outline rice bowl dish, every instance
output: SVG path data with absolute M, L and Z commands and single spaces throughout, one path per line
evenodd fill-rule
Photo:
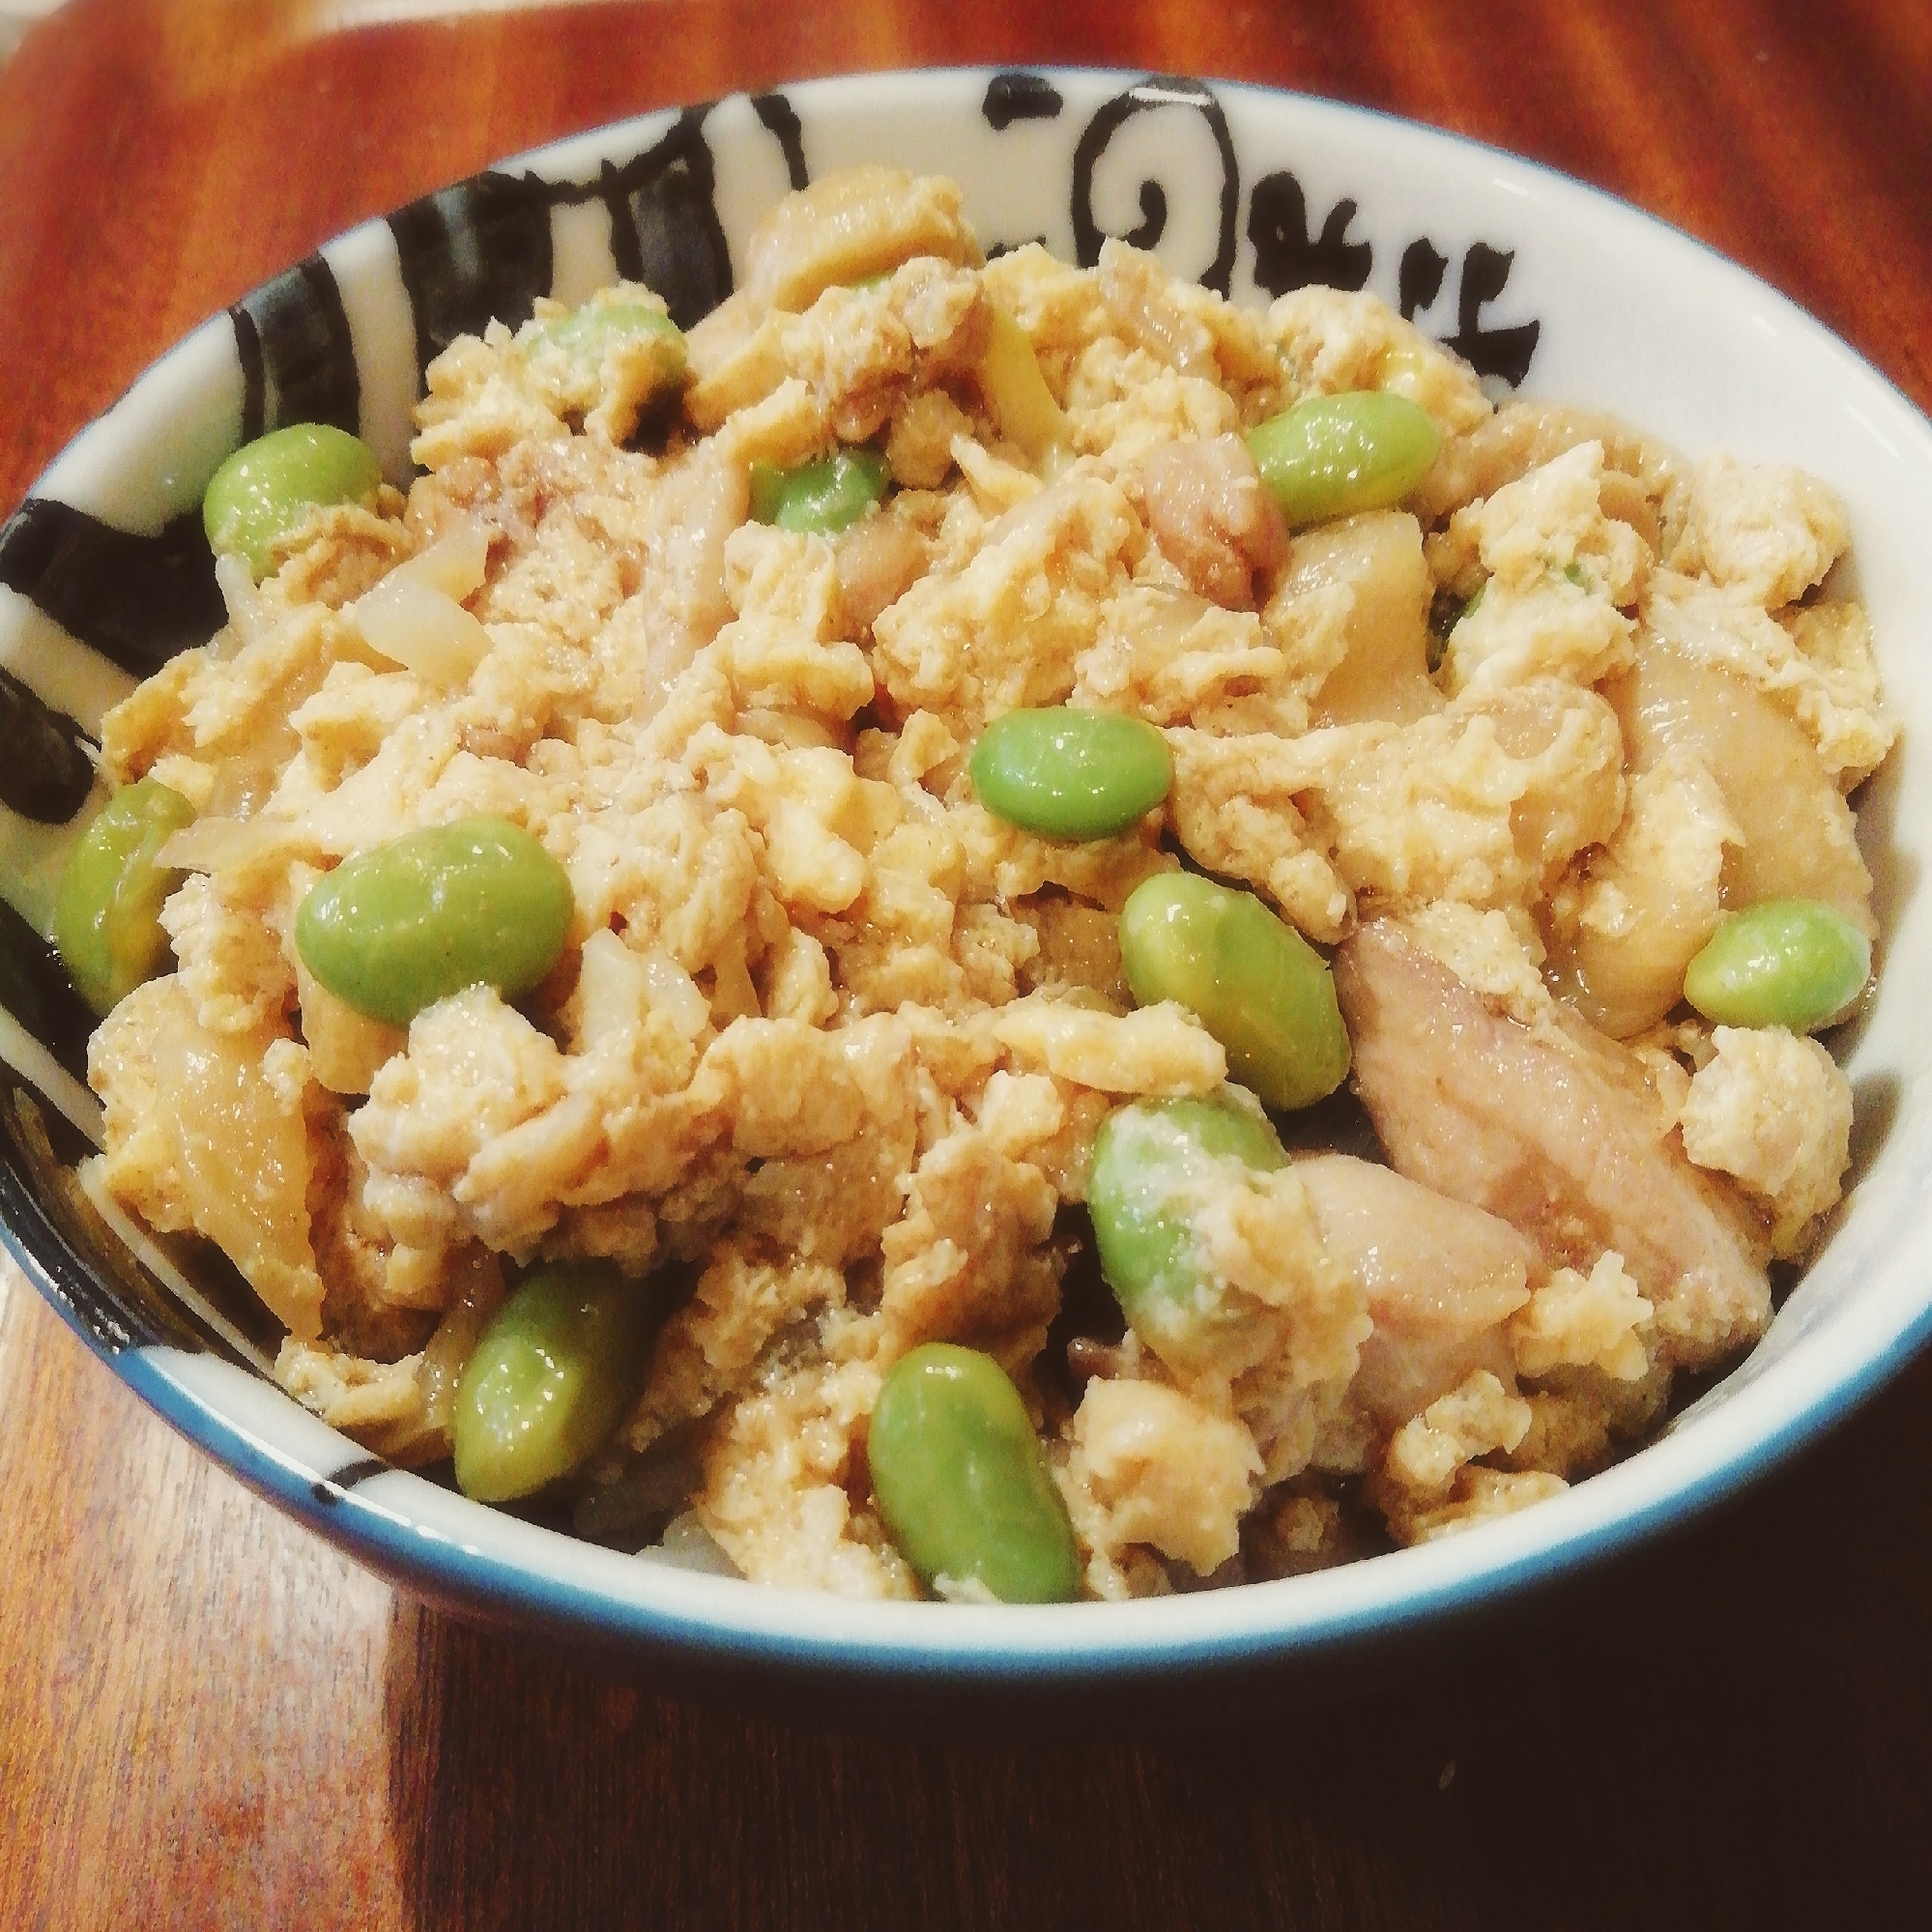
M 449 1393 L 496 1300 L 526 1270 L 587 1263 L 675 1274 L 620 1432 L 572 1477 L 580 1531 L 721 1551 L 745 1575 L 882 1597 L 976 1592 L 905 1556 L 875 1507 L 864 1423 L 898 1358 L 965 1341 L 1019 1388 L 1077 1536 L 1081 1592 L 1122 1599 L 1291 1573 L 1502 1515 L 1625 1454 L 1662 1415 L 1669 1373 L 1726 1362 L 1772 1318 L 1765 1258 L 1807 1254 L 1850 1154 L 1851 1086 L 1822 1052 L 1687 1017 L 1677 995 L 1724 911 L 1777 897 L 1830 905 L 1869 935 L 1863 866 L 1832 810 L 1890 746 L 1854 583 L 1818 588 L 1860 519 L 1776 463 L 1688 460 L 1596 413 L 1526 408 L 1372 296 L 1285 291 L 1271 311 L 1227 303 L 1114 242 L 1082 271 L 1021 245 L 988 260 L 971 223 L 926 213 L 920 246 L 773 300 L 748 236 L 743 300 L 689 324 L 678 425 L 658 421 L 657 342 L 584 363 L 557 346 L 569 318 L 662 298 L 644 281 L 455 338 L 431 356 L 410 494 L 322 511 L 255 586 L 226 572 L 227 630 L 96 719 L 115 777 L 161 781 L 194 807 L 166 856 L 194 881 L 165 910 L 176 969 L 130 994 L 95 1045 L 107 1153 L 82 1170 L 97 1203 L 219 1242 L 279 1317 L 278 1379 L 386 1464 L 447 1454 Z M 1216 1250 L 1209 1341 L 1093 1288 L 1086 1180 L 1100 1125 L 1122 1109 L 1219 1096 L 1234 1049 L 1184 1000 L 1140 997 L 1118 915 L 1168 873 L 1258 899 L 1334 960 L 1355 1079 L 1384 1151 L 1361 1164 L 1362 1120 L 1274 1114 L 1283 1164 L 1248 1163 L 1193 1232 Z M 1579 996 L 1639 1079 L 1735 1252 L 1705 1276 L 1573 1226 L 1510 1227 L 1506 1189 L 1446 1178 L 1456 1133 L 1403 1114 L 1402 1081 L 1438 1023 L 1559 1054 Z M 527 993 L 455 991 L 406 1021 L 335 1018 L 288 931 L 318 878 L 406 832 L 487 815 L 522 825 L 571 877 L 564 948 Z M 1646 755 L 1639 636 L 1712 662 L 1803 738 L 1822 836 L 1778 842 L 1792 878 L 1740 884 L 1749 805 L 1659 735 Z M 1050 707 L 1150 722 L 1173 759 L 1172 788 L 1123 832 L 1047 837 L 988 807 L 971 750 L 1002 717 Z M 1277 533 L 1236 447 L 1307 396 L 1407 390 L 1443 442 L 1433 470 L 1396 500 Z M 308 1247 L 222 1235 L 224 1207 L 183 1189 L 179 1122 L 209 1118 L 153 1069 L 226 1037 L 307 1150 L 290 1173 Z M 1434 1331 L 1400 1283 L 1334 1261 L 1355 1187 L 1397 1183 L 1461 1196 L 1483 1312 Z M 732 503 L 715 458 L 794 471 L 832 443 L 881 451 L 891 493 L 844 532 L 789 531 Z M 468 664 L 388 655 L 358 616 L 399 570 L 432 579 L 488 636 Z M 1704 895 L 1656 990 L 1592 937 L 1628 940 L 1649 855 L 1702 842 L 1658 899 Z M 1064 430 L 1036 440 L 986 369 L 995 316 L 1018 325 Z M 288 682 L 254 715 L 237 686 L 276 652 Z M 424 783 L 383 775 L 438 730 L 449 740 Z M 1471 719 L 1507 774 L 1468 766 Z M 484 527 L 481 578 L 449 562 Z M 1380 1225 L 1426 1225 L 1407 1199 Z

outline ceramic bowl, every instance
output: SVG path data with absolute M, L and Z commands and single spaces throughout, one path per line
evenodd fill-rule
M 301 1409 L 250 1366 L 273 1341 L 254 1317 L 74 1208 L 67 1167 L 86 1150 L 85 1022 L 27 926 L 9 917 L 0 994 L 0 1204 L 10 1247 L 65 1317 L 156 1410 L 250 1485 L 402 1586 L 465 1609 L 613 1642 L 671 1666 L 835 1687 L 1186 1688 L 1199 1711 L 1254 1695 L 1318 1696 L 1706 1506 L 1801 1447 L 1900 1364 L 1931 1324 L 1932 1036 L 1918 991 L 1932 974 L 1932 908 L 1915 887 L 1932 831 L 1932 658 L 1919 646 L 1932 596 L 1932 428 L 1869 366 L 1776 293 L 1658 221 L 1534 165 L 1413 125 L 1263 90 L 1093 72 L 974 72 L 839 79 L 639 119 L 518 159 L 350 232 L 186 338 L 58 459 L 0 539 L 0 661 L 9 671 L 0 878 L 30 908 L 59 857 L 78 796 L 62 791 L 59 747 L 170 651 L 207 637 L 220 618 L 195 505 L 220 457 L 277 421 L 324 418 L 359 428 L 400 480 L 421 367 L 447 341 L 495 316 L 521 320 L 538 293 L 574 301 L 620 273 L 652 282 L 687 323 L 728 293 L 753 221 L 788 187 L 866 159 L 955 175 L 988 248 L 1035 239 L 1087 263 L 1110 233 L 1156 249 L 1168 266 L 1249 302 L 1313 280 L 1372 288 L 1468 357 L 1499 396 L 1516 390 L 1613 409 L 1687 449 L 1797 462 L 1833 484 L 1850 506 L 1858 575 L 1905 739 L 1862 803 L 1885 936 L 1878 992 L 1847 1050 L 1860 1108 L 1857 1186 L 1822 1252 L 1752 1355 L 1639 1454 L 1536 1509 L 1447 1540 L 1297 1579 L 1129 1604 L 1017 1608 L 851 1602 L 689 1572 L 579 1543 L 381 1463 Z

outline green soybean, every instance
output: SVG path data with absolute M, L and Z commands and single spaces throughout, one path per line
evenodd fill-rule
M 104 1015 L 133 989 L 160 970 L 169 954 L 169 941 L 159 920 L 161 907 L 186 875 L 159 864 L 159 852 L 170 834 L 192 822 L 195 810 L 183 795 L 150 777 L 118 791 L 82 834 L 69 856 L 56 889 L 52 937 L 75 988 L 97 1013 Z
M 608 1265 L 550 1266 L 527 1278 L 489 1322 L 459 1382 L 451 1421 L 456 1480 L 466 1496 L 498 1503 L 528 1495 L 581 1466 L 612 1434 L 642 1379 L 657 1309 L 651 1292 Z
M 296 942 L 302 960 L 315 979 L 357 1011 L 392 1025 L 405 1026 L 423 1007 L 473 985 L 487 984 L 511 999 L 540 983 L 561 956 L 574 908 L 568 875 L 529 833 L 500 818 L 475 818 L 413 833 L 347 860 L 313 887 L 297 910 Z
M 1100 1126 L 1088 1175 L 1087 1205 L 1103 1273 L 1135 1333 L 1164 1363 L 1184 1371 L 1208 1364 L 1217 1337 L 1247 1315 L 1226 1298 L 1206 1265 L 1197 1224 L 1219 1190 L 1243 1183 L 1228 1164 L 1262 1174 L 1281 1168 L 1287 1159 L 1259 1107 L 1225 1093 L 1214 1098 L 1135 1102 L 1114 1110 Z
M 1786 899 L 1764 902 L 1725 917 L 1687 969 L 1684 997 L 1700 1013 L 1716 1024 L 1741 1026 L 1779 1026 L 1795 1032 L 1809 1032 L 1840 1017 L 1858 997 L 1870 972 L 1870 944 L 1864 934 L 1834 908 L 1817 900 Z
M 1004 1602 L 1069 1601 L 1080 1595 L 1081 1571 L 1073 1530 L 1022 1399 L 997 1363 L 982 1353 L 949 1343 L 917 1347 L 893 1367 L 882 1384 L 870 1421 L 867 1456 L 879 1513 L 902 1555 L 929 1586 L 942 1577 L 956 1583 L 975 1582 Z
M 1167 796 L 1173 775 L 1172 755 L 1161 732 L 1139 716 L 1068 707 L 1011 710 L 989 724 L 976 742 L 968 764 L 976 795 L 989 811 L 1023 829 L 1050 839 L 1081 842 L 1102 839 L 1125 830 Z
M 753 463 L 750 475 L 750 504 L 754 520 L 798 533 L 835 535 L 846 530 L 885 496 L 889 473 L 883 455 L 870 447 L 840 448 L 801 465 L 783 469 L 768 464 Z
M 1429 417 L 1415 404 L 1392 392 L 1372 390 L 1311 397 L 1250 431 L 1247 440 L 1257 466 L 1292 528 L 1397 505 L 1420 484 L 1435 460 L 1441 438 Z
M 280 428 L 238 449 L 217 469 L 205 493 L 203 510 L 205 531 L 216 553 L 242 556 L 258 581 L 270 573 L 274 544 L 296 529 L 314 507 L 352 503 L 373 507 L 382 472 L 374 452 L 356 437 L 331 425 L 304 423 Z
M 533 345 L 552 344 L 575 360 L 598 368 L 611 348 L 636 341 L 649 341 L 655 356 L 657 388 L 682 381 L 688 363 L 684 335 L 667 313 L 635 302 L 591 303 L 538 325 L 529 339 Z
M 1255 1093 L 1269 1107 L 1285 1110 L 1304 1108 L 1335 1091 L 1348 1072 L 1351 1051 L 1329 968 L 1318 953 L 1254 896 L 1184 872 L 1155 875 L 1139 885 L 1123 907 L 1118 934 L 1128 984 L 1140 1004 L 1174 999 L 1194 1012 L 1226 1052 L 1230 1077 Z

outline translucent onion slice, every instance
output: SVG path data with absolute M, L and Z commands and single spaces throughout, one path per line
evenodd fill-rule
M 243 820 L 208 815 L 169 835 L 157 858 L 165 867 L 209 874 L 265 865 L 283 866 L 317 850 L 313 839 L 299 826 L 284 820 Z
M 489 527 L 474 518 L 452 523 L 432 545 L 389 573 L 389 583 L 400 578 L 423 583 L 461 602 L 475 593 L 484 583 L 490 536 Z
M 399 566 L 345 610 L 372 649 L 405 667 L 434 688 L 450 689 L 464 684 L 493 646 L 487 630 L 460 602 L 483 583 L 489 539 L 483 525 L 472 523 L 451 531 L 417 557 Z

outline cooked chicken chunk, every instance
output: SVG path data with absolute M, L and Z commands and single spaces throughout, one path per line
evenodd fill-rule
M 1141 476 L 1147 522 L 1163 551 L 1196 591 L 1221 605 L 1236 609 L 1254 609 L 1257 580 L 1265 580 L 1286 562 L 1289 537 L 1284 520 L 1242 439 L 1229 433 L 1210 441 L 1173 442 L 1157 447 L 1142 459 Z
M 1535 1245 L 1494 1215 L 1436 1193 L 1387 1168 L 1341 1154 L 1323 1154 L 1296 1163 L 1330 1259 L 1354 1276 L 1366 1291 L 1375 1332 L 1362 1346 L 1352 1392 L 1359 1403 L 1384 1425 L 1396 1427 L 1482 1369 L 1510 1379 L 1511 1354 L 1503 1324 L 1530 1299 L 1530 1283 L 1543 1271 Z
M 1498 1215 L 1534 1240 L 1548 1264 L 1588 1270 L 1612 1248 L 1657 1312 L 1658 1354 L 1669 1366 L 1699 1368 L 1757 1336 L 1770 1319 L 1766 1231 L 1747 1212 L 1688 1163 L 1636 1056 L 1555 1017 L 1534 1027 L 1494 1013 L 1483 999 L 1409 943 L 1397 921 L 1378 921 L 1362 928 L 1336 956 L 1337 988 L 1353 1045 L 1355 1084 L 1398 1170 L 1426 1186 Z

